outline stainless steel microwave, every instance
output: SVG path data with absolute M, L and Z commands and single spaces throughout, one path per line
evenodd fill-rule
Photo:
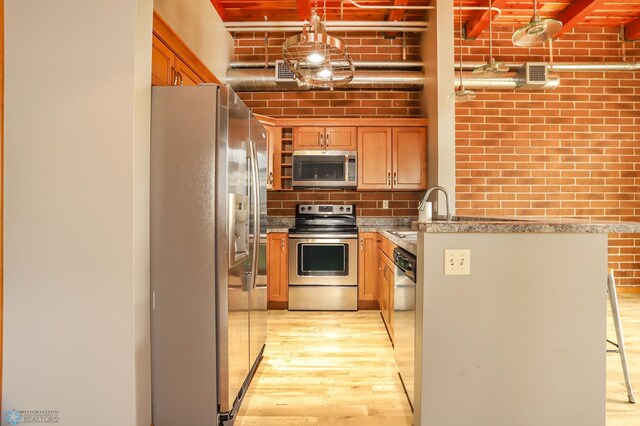
M 338 188 L 355 187 L 357 184 L 357 151 L 294 151 L 292 157 L 292 187 L 319 187 Z

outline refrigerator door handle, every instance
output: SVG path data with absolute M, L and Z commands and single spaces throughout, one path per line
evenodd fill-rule
M 249 145 L 251 153 L 251 168 L 253 196 L 254 233 L 253 238 L 253 253 L 251 273 L 252 277 L 252 284 L 250 289 L 255 289 L 257 285 L 258 261 L 260 242 L 261 231 L 260 216 L 260 203 L 259 184 L 260 184 L 257 160 L 257 154 L 255 145 L 251 139 L 249 141 Z

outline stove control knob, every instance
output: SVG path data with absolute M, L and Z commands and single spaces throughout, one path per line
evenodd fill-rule
M 305 211 L 305 207 L 301 207 L 300 209 L 301 211 Z
M 344 210 L 344 207 L 340 207 L 339 210 L 342 211 Z
M 351 208 L 350 207 L 346 207 L 346 211 L 349 212 L 350 212 Z

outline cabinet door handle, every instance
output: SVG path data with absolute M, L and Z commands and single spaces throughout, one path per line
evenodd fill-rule
M 387 185 L 391 185 L 391 172 L 388 173 Z
M 364 239 L 362 236 L 360 239 L 360 250 L 362 251 L 364 247 Z
M 318 136 L 318 146 L 322 147 L 322 135 L 323 137 L 322 133 L 319 133 Z
M 174 67 L 172 67 L 171 70 L 171 76 L 172 81 L 171 85 L 176 86 L 178 81 L 178 76 L 176 71 Z
M 284 238 L 282 239 L 281 240 L 281 249 L 284 254 L 285 246 L 285 242 Z
M 394 185 L 397 185 L 398 184 L 397 179 L 397 172 L 395 172 L 393 173 L 394 177 Z
M 382 268 L 380 264 L 381 258 L 382 257 L 378 256 L 377 261 L 378 270 L 381 270 Z
M 326 144 L 325 148 L 328 148 L 329 146 L 330 138 L 330 134 L 326 134 Z
M 180 86 L 184 86 L 184 81 L 182 76 L 180 72 L 178 72 L 179 80 Z
M 269 175 L 269 179 L 270 179 L 269 183 L 272 184 L 274 180 L 273 172 L 270 172 Z

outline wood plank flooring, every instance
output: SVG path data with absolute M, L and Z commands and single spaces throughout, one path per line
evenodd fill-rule
M 241 407 L 236 424 L 240 426 L 251 425 L 269 426 L 274 425 L 390 425 L 412 425 L 412 414 L 396 370 L 392 349 L 378 311 L 342 312 L 304 312 L 268 311 L 269 328 L 268 343 L 264 358 Z M 640 426 L 640 293 L 619 294 L 621 314 L 627 348 L 628 364 L 638 404 L 628 404 L 618 353 L 607 354 L 607 426 Z M 615 341 L 614 323 L 608 317 L 608 338 Z

